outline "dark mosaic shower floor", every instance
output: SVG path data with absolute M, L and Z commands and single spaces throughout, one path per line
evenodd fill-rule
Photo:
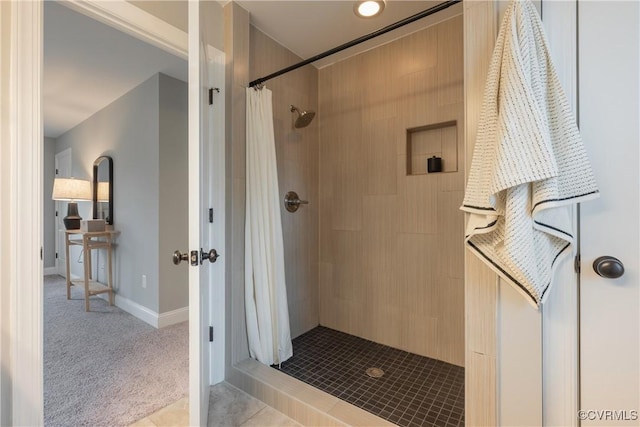
M 420 356 L 320 326 L 293 340 L 294 356 L 282 364 L 280 370 L 304 382 L 400 426 L 464 426 L 464 368 L 430 358 Z M 381 368 L 385 375 L 380 378 L 370 378 L 365 371 L 371 367 Z

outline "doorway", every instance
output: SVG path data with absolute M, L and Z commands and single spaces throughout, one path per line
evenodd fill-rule
M 100 298 L 91 297 L 89 312 L 83 308 L 84 292 L 81 286 L 72 286 L 70 300 L 66 295 L 66 281 L 58 276 L 46 276 L 44 282 L 44 424 L 128 425 L 188 394 L 188 295 L 186 266 L 172 266 L 169 256 L 173 250 L 187 245 L 187 224 L 174 221 L 187 206 L 188 196 L 174 182 L 184 182 L 187 177 L 188 80 L 186 61 L 56 3 L 48 2 L 44 6 L 44 26 L 43 103 L 45 135 L 64 167 L 58 167 L 59 174 L 92 181 L 94 160 L 105 155 L 113 159 L 113 196 L 115 200 L 113 266 L 115 306 Z M 108 267 L 106 249 L 92 251 L 90 270 L 95 281 L 104 283 Z M 81 246 L 72 246 L 69 253 L 69 279 L 82 277 L 86 262 Z M 63 226 L 44 236 L 45 244 L 59 233 L 58 260 L 65 255 L 65 231 Z M 78 201 L 80 215 L 85 219 L 93 217 L 91 201 Z M 67 275 L 63 259 L 58 269 Z M 64 217 L 66 209 L 62 206 L 57 217 Z

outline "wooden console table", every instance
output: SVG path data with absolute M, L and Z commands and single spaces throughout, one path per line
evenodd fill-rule
M 88 232 L 77 230 L 65 230 L 66 252 L 67 299 L 70 299 L 70 290 L 72 285 L 80 285 L 84 286 L 85 298 L 85 311 L 90 311 L 90 296 L 105 293 L 109 293 L 109 304 L 114 305 L 114 299 L 112 269 L 112 259 L 113 239 L 119 232 L 111 230 L 96 232 Z M 92 279 L 92 260 L 91 253 L 93 249 L 105 248 L 107 252 L 108 264 L 107 281 L 106 285 Z M 83 280 L 72 280 L 70 271 L 69 248 L 74 245 L 83 247 L 83 256 L 84 276 Z M 79 235 L 82 239 L 71 239 L 75 235 Z

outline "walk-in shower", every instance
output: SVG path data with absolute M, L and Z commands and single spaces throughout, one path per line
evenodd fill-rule
M 272 369 L 238 358 L 248 382 L 258 377 L 269 389 L 303 402 L 311 408 L 309 418 L 296 411 L 296 419 L 323 425 L 339 417 L 338 407 L 358 416 L 360 425 L 380 425 L 386 420 L 404 427 L 464 424 L 464 217 L 459 209 L 464 191 L 464 124 L 462 15 L 453 13 L 436 24 L 319 69 L 303 64 L 293 73 L 295 55 L 253 26 L 250 31 L 250 76 L 256 84 L 272 79 L 274 127 L 280 195 L 279 200 L 293 187 L 310 203 L 294 215 L 281 206 L 287 296 L 293 356 Z M 428 170 L 428 159 L 442 158 L 442 171 Z M 244 329 L 238 328 L 236 341 L 242 344 Z M 430 13 L 453 4 L 448 1 Z M 268 74 L 281 65 L 284 70 Z

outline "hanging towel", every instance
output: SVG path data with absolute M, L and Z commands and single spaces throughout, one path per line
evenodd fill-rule
M 470 213 L 465 240 L 468 247 L 507 282 L 514 285 L 536 308 L 543 302 L 552 279 L 554 267 L 573 242 L 570 205 L 597 197 L 598 189 L 568 102 L 552 64 L 541 21 L 535 8 L 529 0 L 515 1 L 507 7 L 491 61 L 484 94 L 477 137 L 462 209 Z

